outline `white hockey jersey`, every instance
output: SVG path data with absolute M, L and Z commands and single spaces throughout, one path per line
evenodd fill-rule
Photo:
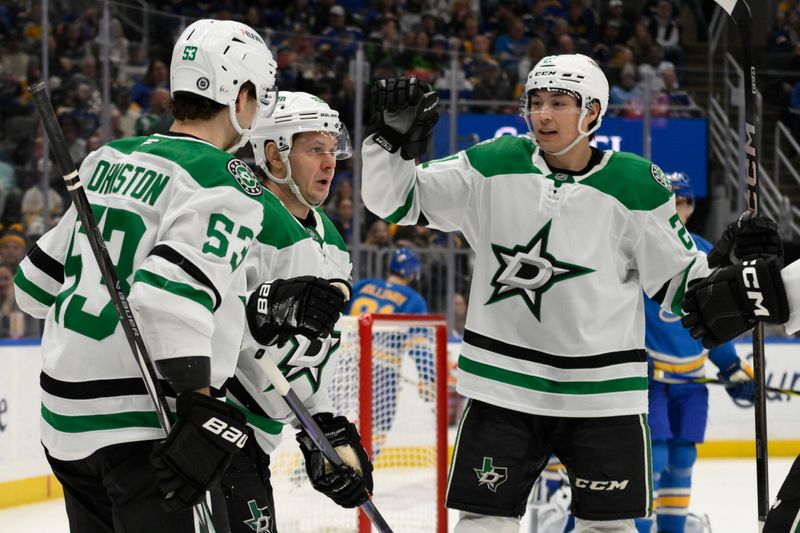
M 244 163 L 204 141 L 188 136 L 155 135 L 115 141 L 90 154 L 81 165 L 80 177 L 124 289 L 129 290 L 128 298 L 151 356 L 154 360 L 190 356 L 211 356 L 212 386 L 219 387 L 233 372 L 244 329 L 244 309 L 241 300 L 246 291 L 244 268 L 240 268 L 255 236 L 262 232 L 262 191 L 254 174 Z M 42 343 L 42 442 L 57 459 L 75 460 L 87 457 L 97 449 L 117 443 L 163 438 L 155 411 L 108 294 L 89 243 L 73 205 L 56 227 L 40 238 L 19 267 L 15 279 L 17 300 L 21 308 L 35 317 L 46 319 Z
M 298 334 L 282 347 L 259 345 L 250 334 L 248 327 L 246 331 L 234 379 L 227 381 L 226 390 L 229 400 L 243 409 L 261 447 L 268 454 L 280 443 L 280 434 L 284 425 L 295 421 L 294 415 L 258 365 L 256 357 L 271 357 L 292 386 L 294 391 L 312 414 L 333 411 L 324 388 L 333 378 L 336 353 L 340 346 L 341 334 L 337 331 L 324 340 L 310 340 Z M 352 267 L 346 245 L 332 222 L 321 208 L 313 211 L 315 223 L 313 228 L 302 225 L 269 190 L 264 189 L 264 231 L 259 234 L 245 263 L 248 289 L 252 290 L 265 281 L 311 275 L 329 279 L 337 278 L 349 280 Z
M 464 339 L 458 365 L 457 390 L 463 395 L 514 410 L 547 416 L 602 417 L 647 413 L 647 382 L 642 291 L 663 301 L 665 307 L 678 315 L 687 281 L 709 274 L 706 258 L 697 249 L 676 214 L 670 182 L 657 166 L 633 154 L 605 151 L 601 162 L 581 177 L 551 171 L 535 144 L 528 138 L 504 136 L 447 157 L 417 166 L 383 150 L 370 136 L 363 144 L 363 201 L 371 211 L 396 224 L 426 224 L 444 231 L 460 230 L 476 253 Z

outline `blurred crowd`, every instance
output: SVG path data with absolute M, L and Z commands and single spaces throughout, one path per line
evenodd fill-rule
M 655 116 L 680 116 L 694 103 L 681 84 L 684 34 L 679 20 L 682 8 L 690 12 L 696 29 L 695 42 L 707 40 L 708 5 L 699 0 L 643 0 L 637 3 L 618 0 L 263 0 L 259 2 L 172 0 L 151 5 L 145 34 L 141 13 L 113 2 L 107 40 L 101 30 L 101 11 L 96 2 L 50 0 L 48 33 L 43 32 L 40 2 L 13 1 L 0 4 L 0 225 L 0 337 L 22 337 L 35 326 L 11 318 L 17 313 L 8 279 L 27 248 L 59 218 L 70 202 L 61 179 L 43 156 L 43 138 L 28 90 L 47 73 L 47 85 L 72 156 L 78 164 L 90 151 L 115 138 L 167 131 L 171 124 L 168 66 L 173 40 L 185 25 L 197 18 L 233 19 L 245 22 L 265 34 L 278 64 L 278 86 L 284 90 L 302 90 L 318 95 L 337 109 L 352 129 L 355 120 L 370 121 L 364 110 L 355 109 L 355 56 L 361 46 L 369 68 L 364 80 L 414 74 L 436 86 L 442 98 L 449 98 L 454 78 L 463 112 L 515 112 L 528 70 L 545 55 L 580 52 L 594 57 L 606 72 L 611 83 L 612 114 L 641 117 L 647 105 Z M 353 213 L 361 203 L 353 200 L 352 160 L 342 162 L 326 209 L 351 246 L 355 239 L 373 249 L 403 244 L 433 251 L 449 244 L 446 236 L 422 227 L 397 228 L 364 211 L 361 234 L 354 236 Z M 788 54 L 799 72 L 798 11 L 795 2 L 787 1 L 769 42 Z M 800 111 L 800 77 L 777 91 Z M 103 51 L 108 51 L 108 101 L 103 101 Z M 442 273 L 433 264 L 426 283 L 440 287 Z M 458 292 L 466 292 L 468 264 L 456 283 Z M 48 65 L 42 65 L 42 38 L 49 53 Z M 102 126 L 104 106 L 110 110 L 107 128 Z M 45 172 L 50 177 L 47 195 L 42 187 Z M 466 246 L 457 235 L 451 246 Z

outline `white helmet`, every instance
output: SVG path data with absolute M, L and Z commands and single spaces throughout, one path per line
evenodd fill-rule
M 572 54 L 543 57 L 533 68 L 528 75 L 524 91 L 520 101 L 520 111 L 528 126 L 531 137 L 535 140 L 535 133 L 530 120 L 529 105 L 530 93 L 535 90 L 549 90 L 565 92 L 578 98 L 581 111 L 578 127 L 580 133 L 573 142 L 553 155 L 561 155 L 569 151 L 583 138 L 588 136 L 599 128 L 608 106 L 609 86 L 606 76 L 594 60 L 582 54 Z M 583 131 L 583 120 L 590 114 L 594 100 L 600 103 L 600 113 L 594 126 L 588 131 Z
M 304 198 L 293 178 L 289 157 L 294 135 L 305 132 L 326 132 L 332 135 L 338 142 L 333 154 L 337 160 L 347 159 L 352 155 L 352 151 L 348 131 L 339 118 L 339 113 L 331 108 L 325 101 L 309 93 L 280 91 L 275 112 L 270 116 L 260 116 L 250 136 L 250 140 L 256 165 L 261 168 L 269 179 L 279 184 L 287 184 L 293 193 L 302 204 L 311 209 L 318 207 L 323 203 L 312 204 Z M 265 155 L 265 147 L 268 142 L 274 142 L 287 169 L 286 178 L 278 178 L 270 172 Z
M 277 89 L 275 85 L 276 63 L 264 40 L 250 27 L 239 22 L 204 19 L 193 23 L 184 30 L 174 46 L 170 70 L 170 89 L 173 96 L 179 92 L 187 92 L 202 96 L 229 107 L 231 122 L 236 132 L 245 139 L 252 129 L 242 129 L 236 118 L 235 101 L 243 84 L 249 81 L 254 84 L 260 114 L 270 115 L 277 101 Z M 236 148 L 245 143 L 241 142 Z

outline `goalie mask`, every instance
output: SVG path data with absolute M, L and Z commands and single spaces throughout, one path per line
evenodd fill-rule
M 329 154 L 337 160 L 342 160 L 351 157 L 352 151 L 349 135 L 337 112 L 321 99 L 309 93 L 281 91 L 278 96 L 278 101 L 276 109 L 272 116 L 260 116 L 250 139 L 256 164 L 272 182 L 288 185 L 297 200 L 310 209 L 318 208 L 325 200 L 313 204 L 305 198 L 293 178 L 290 158 L 295 135 L 308 132 L 318 132 L 330 137 L 332 149 L 326 152 L 316 148 L 320 157 Z M 265 148 L 269 142 L 274 142 L 287 171 L 285 178 L 277 178 L 270 170 L 266 159 Z
M 577 99 L 579 107 L 578 136 L 564 148 L 556 152 L 547 152 L 557 156 L 565 154 L 570 150 L 582 139 L 589 136 L 599 128 L 608 106 L 609 92 L 609 84 L 603 72 L 594 60 L 582 54 L 546 56 L 537 63 L 529 73 L 520 102 L 520 114 L 525 119 L 531 138 L 536 142 L 536 136 L 530 116 L 530 99 L 533 92 L 539 90 L 553 91 L 569 94 Z M 583 131 L 583 122 L 592 110 L 592 106 L 595 101 L 600 103 L 600 111 L 594 125 L 587 131 Z
M 193 23 L 184 30 L 174 46 L 170 69 L 170 84 L 171 96 L 183 91 L 201 96 L 228 107 L 231 124 L 241 139 L 237 145 L 227 150 L 232 153 L 245 144 L 253 126 L 244 129 L 236 118 L 236 100 L 241 87 L 247 82 L 251 82 L 255 87 L 258 106 L 256 116 L 271 116 L 277 102 L 277 89 L 275 85 L 276 63 L 266 44 L 259 34 L 247 25 L 238 22 L 204 19 Z

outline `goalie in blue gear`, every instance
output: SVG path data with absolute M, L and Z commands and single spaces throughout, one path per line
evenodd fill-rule
M 692 379 L 705 377 L 705 363 L 708 358 L 719 370 L 720 379 L 729 383 L 726 390 L 738 405 L 752 405 L 754 389 L 752 369 L 738 357 L 731 342 L 707 350 L 682 327 L 679 317 L 665 312 L 652 300 L 645 298 L 646 326 L 646 344 L 650 374 L 649 395 L 649 421 L 652 443 L 653 477 L 656 500 L 655 513 L 658 531 L 668 533 L 688 533 L 687 520 L 692 478 L 692 468 L 697 456 L 696 444 L 703 442 L 708 413 L 708 390 L 705 384 L 691 383 Z M 694 198 L 688 176 L 682 172 L 669 175 L 675 193 L 676 207 L 681 223 L 685 224 L 694 211 Z M 699 250 L 708 253 L 713 245 L 701 237 L 690 233 Z M 651 533 L 653 519 L 638 519 L 636 523 L 639 533 Z
M 377 333 L 374 337 L 376 362 L 373 372 L 374 383 L 384 382 L 388 391 L 389 405 L 381 413 L 374 413 L 376 429 L 373 446 L 375 455 L 381 449 L 385 436 L 392 427 L 396 413 L 396 403 L 399 380 L 406 379 L 402 374 L 404 356 L 410 356 L 415 364 L 418 376 L 417 384 L 421 397 L 426 401 L 434 401 L 435 352 L 428 328 L 411 328 L 408 333 L 399 336 L 385 337 Z M 427 305 L 424 299 L 411 285 L 418 280 L 421 272 L 421 260 L 411 248 L 401 247 L 393 252 L 389 267 L 390 274 L 385 280 L 377 278 L 361 280 L 355 284 L 348 313 L 357 316 L 369 313 L 390 314 L 400 313 L 427 314 Z

